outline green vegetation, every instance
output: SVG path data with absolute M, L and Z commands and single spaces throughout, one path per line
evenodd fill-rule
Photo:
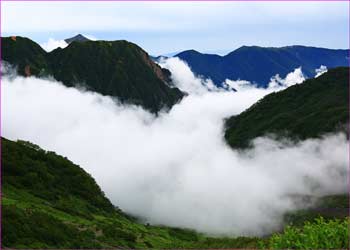
M 3 166 L 2 171 L 3 181 L 5 192 L 7 187 L 13 187 L 20 190 L 25 190 L 27 192 L 50 202 L 52 206 L 64 210 L 68 210 L 74 207 L 75 211 L 85 215 L 91 213 L 111 212 L 115 209 L 110 202 L 104 195 L 92 177 L 81 168 L 70 161 L 66 158 L 57 155 L 53 152 L 46 152 L 37 146 L 28 142 L 20 141 L 16 143 L 2 138 L 2 162 Z
M 345 131 L 345 126 L 349 121 L 349 68 L 336 68 L 329 71 L 318 78 L 306 80 L 303 84 L 292 86 L 283 91 L 275 93 L 269 94 L 242 113 L 227 120 L 226 127 L 225 138 L 229 145 L 235 148 L 244 148 L 250 146 L 250 141 L 257 137 L 269 134 L 274 134 L 277 136 L 286 136 L 294 140 L 314 138 L 326 133 L 341 130 Z
M 1 45 L 2 59 L 16 66 L 19 74 L 25 76 L 26 76 L 25 68 L 29 65 L 31 74 L 35 75 L 40 76 L 48 69 L 48 65 L 46 59 L 46 52 L 37 44 L 31 40 L 27 38 L 17 37 L 9 37 L 7 38 L 1 38 Z
M 349 235 L 350 219 L 348 218 L 344 220 L 326 220 L 321 217 L 312 222 L 306 222 L 304 226 L 301 228 L 291 226 L 287 226 L 283 232 L 272 235 L 266 243 L 262 242 L 260 246 L 261 248 L 284 249 L 347 249 L 349 246 Z
M 64 49 L 59 48 L 49 53 L 47 53 L 37 44 L 29 39 L 17 36 L 18 37 L 8 37 L 2 38 L 2 60 L 6 61 L 13 65 L 17 66 L 18 73 L 25 76 L 33 75 L 38 76 L 46 76 L 51 75 L 57 80 L 62 82 L 67 86 L 73 86 L 78 85 L 101 94 L 117 97 L 121 102 L 128 103 L 138 104 L 151 111 L 156 112 L 165 107 L 170 107 L 176 103 L 183 97 L 183 93 L 177 88 L 172 88 L 167 85 L 170 81 L 170 72 L 161 68 L 150 59 L 148 54 L 135 44 L 125 41 L 98 41 L 72 42 L 69 46 Z
M 286 224 L 301 227 L 299 226 L 303 226 L 306 221 L 311 222 L 318 218 L 322 217 L 327 220 L 338 219 L 343 219 L 349 216 L 349 194 L 345 194 L 341 195 L 335 195 L 325 196 L 318 199 L 313 205 L 313 206 L 308 209 L 299 210 L 294 212 L 285 214 L 284 219 Z

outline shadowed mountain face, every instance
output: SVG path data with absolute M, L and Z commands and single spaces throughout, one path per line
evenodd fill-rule
M 70 38 L 65 39 L 65 42 L 69 44 L 75 41 L 80 42 L 90 41 L 90 39 L 89 39 L 84 36 L 80 34 L 79 34 L 75 36 Z
M 153 112 L 156 112 L 165 107 L 170 107 L 176 103 L 183 97 L 183 93 L 179 89 L 169 87 L 170 77 L 170 72 L 161 68 L 150 59 L 148 54 L 135 44 L 125 41 L 95 41 L 73 42 L 67 47 L 63 49 L 59 48 L 49 53 L 45 52 L 39 45 L 29 39 L 21 37 L 8 37 L 2 39 L 2 59 L 17 67 L 18 74 L 25 76 L 45 76 L 52 75 L 56 80 L 60 81 L 67 86 L 83 86 L 89 90 L 118 98 L 122 103 L 128 103 L 137 104 Z
M 310 78 L 315 76 L 315 69 L 323 65 L 329 68 L 334 68 L 340 66 L 349 66 L 349 50 L 338 50 L 300 46 L 292 46 L 277 48 L 266 48 L 254 46 L 244 46 L 224 56 L 209 54 L 203 54 L 193 50 L 185 51 L 175 55 L 188 63 L 191 68 L 197 75 L 201 75 L 207 78 L 211 78 L 217 86 L 221 86 L 221 83 L 227 79 L 236 80 L 238 79 L 251 81 L 262 87 L 267 87 L 271 77 L 277 74 L 284 77 L 296 68 L 301 66 L 302 70 L 306 77 Z
M 338 130 L 345 131 L 346 126 L 349 122 L 349 68 L 342 67 L 330 70 L 317 78 L 306 80 L 304 83 L 292 86 L 282 91 L 269 94 L 245 111 L 238 115 L 228 119 L 226 123 L 226 128 L 225 137 L 229 145 L 235 148 L 243 148 L 249 146 L 249 141 L 257 137 L 272 133 L 278 136 L 287 136 L 293 139 L 305 139 L 318 137 L 326 133 L 335 132 Z

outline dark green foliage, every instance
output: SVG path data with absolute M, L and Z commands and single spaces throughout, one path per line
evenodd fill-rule
M 31 143 L 21 141 L 17 143 L 2 138 L 2 171 L 3 185 L 8 186 L 12 186 L 18 189 L 23 189 L 39 197 L 51 202 L 56 207 L 66 211 L 72 207 L 76 210 L 80 209 L 85 213 L 102 211 L 109 212 L 114 210 L 113 206 L 103 193 L 92 177 L 81 168 L 70 161 L 66 158 L 57 155 L 53 152 L 47 152 L 41 149 L 37 146 Z
M 313 206 L 307 209 L 292 212 L 285 215 L 285 223 L 290 225 L 297 226 L 303 226 L 306 221 L 312 222 L 317 218 L 322 217 L 329 220 L 334 219 L 343 219 L 349 215 L 349 194 L 344 194 L 342 195 L 335 195 L 325 196 L 318 199 Z
M 82 233 L 72 225 L 66 224 L 52 216 L 45 213 L 30 209 L 20 209 L 13 205 L 9 205 L 7 206 L 2 206 L 2 218 L 3 238 L 4 246 L 15 246 L 18 248 L 50 248 L 54 247 L 65 248 L 81 247 L 86 246 L 95 247 L 99 246 L 87 232 Z
M 345 130 L 345 126 L 349 121 L 349 68 L 338 68 L 333 69 L 319 77 L 314 79 L 310 79 L 299 85 L 292 86 L 283 91 L 275 93 L 269 94 L 242 113 L 227 120 L 226 125 L 225 139 L 227 140 L 228 144 L 235 148 L 243 148 L 249 146 L 249 142 L 254 138 L 272 133 L 278 136 L 287 136 L 294 139 L 301 139 L 314 138 L 329 132 L 334 132 L 338 130 Z
M 198 235 L 195 231 L 191 230 L 182 229 L 176 228 L 172 228 L 170 229 L 169 230 L 169 235 L 175 238 L 177 238 L 186 241 L 197 241 L 198 239 Z
M 136 242 L 137 237 L 131 232 L 127 232 L 126 230 L 121 230 L 118 226 L 118 225 L 113 224 L 111 225 L 104 225 L 102 229 L 104 235 L 108 238 L 119 238 L 129 242 Z
M 16 66 L 19 74 L 26 75 L 25 71 L 25 67 L 29 65 L 31 74 L 38 76 L 48 70 L 48 66 L 46 58 L 46 52 L 37 44 L 31 40 L 27 38 L 17 37 L 7 37 L 5 38 L 1 38 L 2 59 Z
M 261 243 L 260 247 L 264 248 L 281 249 L 347 249 L 349 246 L 349 230 L 350 222 L 349 218 L 342 220 L 331 220 L 327 221 L 321 217 L 312 222 L 306 222 L 303 228 L 294 227 L 290 226 L 285 229 L 283 233 L 279 234 L 275 234 L 271 236 L 267 243 Z
M 227 248 L 227 246 L 234 246 L 235 249 L 242 248 L 246 249 L 249 248 L 258 248 L 258 246 L 264 242 L 264 239 L 256 237 L 242 237 L 232 238 L 226 237 L 228 238 L 208 238 L 206 239 L 201 247 L 204 248 Z
M 183 94 L 178 88 L 171 88 L 166 84 L 169 80 L 169 72 L 162 69 L 149 58 L 148 54 L 135 44 L 125 41 L 98 41 L 72 42 L 69 46 L 64 49 L 59 48 L 47 54 L 39 45 L 28 39 L 20 37 L 16 37 L 16 42 L 10 38 L 2 38 L 2 59 L 14 65 L 18 65 L 18 73 L 25 76 L 24 67 L 29 64 L 31 74 L 36 76 L 45 75 L 52 75 L 57 80 L 62 82 L 67 86 L 83 86 L 88 89 L 102 94 L 117 97 L 121 102 L 128 103 L 138 104 L 151 111 L 156 112 L 165 107 L 170 107 L 176 103 L 182 98 Z

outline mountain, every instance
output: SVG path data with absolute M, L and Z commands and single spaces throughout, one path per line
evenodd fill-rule
M 226 122 L 225 138 L 229 145 L 235 148 L 243 148 L 249 146 L 249 142 L 253 139 L 257 137 L 272 133 L 278 136 L 287 136 L 293 139 L 301 139 L 314 138 L 326 133 L 333 132 L 339 130 L 346 131 L 346 128 L 349 123 L 349 68 L 345 67 L 331 69 L 331 70 L 316 78 L 306 80 L 304 83 L 292 86 L 282 91 L 269 94 L 242 113 L 236 116 L 229 118 Z
M 75 41 L 77 42 L 81 42 L 90 41 L 90 39 L 89 39 L 84 36 L 80 34 L 79 34 L 75 36 L 70 38 L 65 39 L 65 42 L 69 44 Z
M 203 54 L 194 50 L 183 51 L 175 56 L 188 63 L 191 68 L 197 75 L 201 75 L 207 78 L 211 78 L 217 86 L 221 86 L 221 83 L 227 79 L 235 80 L 239 79 L 246 80 L 256 84 L 261 87 L 267 87 L 271 77 L 277 74 L 284 77 L 296 68 L 301 66 L 302 70 L 306 77 L 310 78 L 315 76 L 315 69 L 323 65 L 330 69 L 340 66 L 349 66 L 349 50 L 340 50 L 300 46 L 290 46 L 278 48 L 267 48 L 255 46 L 244 46 L 224 56 L 212 54 Z
M 45 151 L 33 143 L 22 141 L 15 142 L 1 137 L 2 155 L 2 243 L 1 247 L 29 249 L 38 248 L 90 249 L 103 248 L 143 249 L 150 248 L 215 248 L 235 246 L 255 248 L 259 239 L 243 237 L 233 238 L 211 238 L 187 229 L 173 228 L 162 226 L 153 226 L 141 224 L 134 218 L 124 213 L 119 209 L 111 204 L 92 177 L 81 168 L 67 159 L 52 152 Z
M 50 75 L 67 86 L 83 86 L 87 89 L 105 95 L 116 97 L 123 103 L 128 103 L 137 104 L 153 112 L 157 112 L 163 108 L 169 108 L 176 103 L 183 97 L 183 93 L 179 89 L 170 87 L 170 72 L 160 67 L 150 59 L 148 54 L 140 47 L 132 43 L 123 40 L 119 41 L 96 41 L 72 42 L 65 49 L 58 48 L 48 53 L 37 44 L 30 39 L 17 36 L 18 37 L 8 37 L 2 38 L 2 57 L 1 59 L 17 67 L 18 74 L 25 76 L 35 75 L 40 77 Z

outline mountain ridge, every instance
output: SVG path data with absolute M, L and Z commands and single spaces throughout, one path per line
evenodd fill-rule
M 2 38 L 2 57 L 1 59 L 17 67 L 17 73 L 24 76 L 52 76 L 58 81 L 69 87 L 76 86 L 76 84 L 83 84 L 89 90 L 97 92 L 101 94 L 116 97 L 123 103 L 129 103 L 140 105 L 146 109 L 156 113 L 164 108 L 170 108 L 185 96 L 179 89 L 170 86 L 170 72 L 162 68 L 151 60 L 146 52 L 141 48 L 135 44 L 124 40 L 112 41 L 96 41 L 74 42 L 70 43 L 65 49 L 58 48 L 50 52 L 44 51 L 40 46 L 30 39 L 16 36 L 15 40 L 9 37 Z
M 275 47 L 243 46 L 223 56 L 212 54 L 201 53 L 194 50 L 187 50 L 175 55 L 186 62 L 196 74 L 213 80 L 216 85 L 220 87 L 226 79 L 235 80 L 246 80 L 261 87 L 266 87 L 270 81 L 271 77 L 277 74 L 284 78 L 288 73 L 292 72 L 295 68 L 302 67 L 303 72 L 308 79 L 316 75 L 315 70 L 322 65 L 331 68 L 349 65 L 349 50 L 343 49 L 333 49 L 303 46 L 301 45 L 291 45 L 293 46 Z
M 242 50 L 247 49 L 253 48 L 266 49 L 274 49 L 278 50 L 280 49 L 299 48 L 319 49 L 325 50 L 336 51 L 349 51 L 348 49 L 336 48 L 330 48 L 314 46 L 298 45 L 293 45 L 279 46 L 281 47 L 275 46 L 268 46 L 250 45 L 243 45 L 223 55 L 217 54 L 218 53 L 202 52 L 198 51 L 200 50 L 192 49 L 188 49 L 178 52 L 172 56 L 174 57 L 178 56 L 180 54 L 184 53 L 191 52 L 204 55 L 210 55 L 220 57 L 225 57 L 232 53 Z M 162 56 L 164 55 L 158 55 L 160 56 L 158 57 Z M 166 57 L 166 54 L 163 56 Z

